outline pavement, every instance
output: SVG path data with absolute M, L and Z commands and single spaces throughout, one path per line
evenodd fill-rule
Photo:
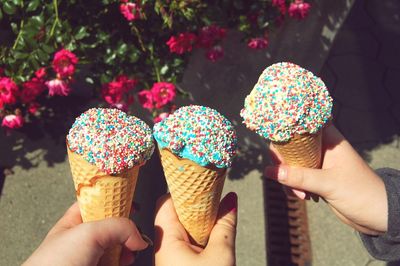
M 262 51 L 250 51 L 240 42 L 241 34 L 234 32 L 230 33 L 225 43 L 225 57 L 220 61 L 212 64 L 205 60 L 202 51 L 197 51 L 192 55 L 180 86 L 191 93 L 191 97 L 178 103 L 183 104 L 191 102 L 215 108 L 235 122 L 240 140 L 240 152 L 225 183 L 224 192 L 236 191 L 239 196 L 237 250 L 237 265 L 268 265 L 267 246 L 264 180 L 261 171 L 269 162 L 266 143 L 244 127 L 238 114 L 243 104 L 244 97 L 248 94 L 261 72 L 267 65 L 279 61 L 293 61 L 319 74 L 327 85 L 334 99 L 334 121 L 337 127 L 373 168 L 386 167 L 397 168 L 400 161 L 399 131 L 400 127 L 400 54 L 400 3 L 395 0 L 348 0 L 344 1 L 315 1 L 313 11 L 305 21 L 289 22 L 271 36 L 270 48 Z M 64 108 L 69 116 L 60 123 L 45 123 L 42 130 L 34 126 L 7 136 L 4 131 L 0 131 L 0 167 L 11 167 L 12 173 L 0 177 L 0 238 L 3 243 L 0 253 L 0 265 L 17 265 L 22 263 L 40 243 L 49 229 L 75 199 L 71 177 L 65 149 L 65 135 L 75 116 L 81 111 L 96 103 L 85 101 L 77 107 L 68 107 L 64 100 L 62 105 L 58 103 L 55 107 Z M 396 262 L 388 263 L 375 260 L 369 256 L 363 247 L 356 232 L 337 220 L 325 203 L 307 202 L 308 218 L 312 252 L 312 266 L 361 265 L 400 265 Z M 156 199 L 167 190 L 158 157 L 154 155 L 150 161 L 142 168 L 135 195 L 135 200 L 140 208 L 132 218 L 147 235 L 153 236 L 152 221 Z M 135 265 L 151 265 L 151 249 L 140 255 Z M 134 114 L 148 119 L 147 115 L 135 108 Z

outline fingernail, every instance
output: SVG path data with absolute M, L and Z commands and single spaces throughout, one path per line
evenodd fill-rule
M 237 212 L 237 199 L 238 201 L 237 194 L 235 192 L 231 192 L 227 194 L 225 199 L 226 203 L 226 207 L 229 212 Z
M 143 240 L 147 243 L 148 243 L 149 246 L 153 246 L 153 241 L 146 235 L 142 233 L 141 232 L 141 236 Z
M 277 178 L 279 181 L 283 181 L 287 179 L 287 169 L 283 167 L 279 167 L 278 171 Z
M 296 190 L 295 195 L 296 193 L 299 198 L 304 200 L 305 198 L 306 200 L 306 193 L 304 191 Z
M 265 173 L 264 173 L 266 177 L 272 179 L 280 181 L 284 181 L 287 177 L 287 170 L 286 168 L 282 166 L 278 167 L 271 167 L 269 166 L 265 168 Z

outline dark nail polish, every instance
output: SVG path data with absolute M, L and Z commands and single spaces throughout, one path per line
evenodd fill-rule
M 226 207 L 229 212 L 237 212 L 237 194 L 234 192 L 230 192 L 230 194 L 229 192 L 225 198 L 226 206 Z

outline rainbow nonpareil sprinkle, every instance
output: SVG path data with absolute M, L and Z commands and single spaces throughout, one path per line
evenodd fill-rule
M 313 134 L 318 132 L 331 118 L 332 105 L 332 100 L 326 87 L 322 80 L 309 71 L 293 63 L 282 62 L 274 64 L 265 69 L 259 78 L 251 93 L 246 97 L 244 107 L 241 112 L 244 122 L 249 129 L 253 130 L 263 137 L 275 142 L 284 142 L 289 140 L 296 134 Z
M 161 148 L 167 148 L 179 157 L 189 159 L 203 166 L 213 165 L 219 168 L 227 168 L 231 166 L 232 160 L 236 153 L 237 145 L 237 140 L 236 133 L 231 122 L 215 110 L 207 107 L 192 105 L 179 108 L 172 114 L 154 126 L 154 136 L 160 147 Z
M 101 170 L 109 174 L 116 174 L 141 164 L 150 158 L 154 150 L 154 144 L 150 127 L 141 120 L 133 116 L 129 116 L 125 113 L 117 109 L 92 108 L 80 115 L 76 120 L 72 126 L 67 137 L 68 147 L 72 152 L 82 155 L 84 159 L 90 163 L 95 165 Z

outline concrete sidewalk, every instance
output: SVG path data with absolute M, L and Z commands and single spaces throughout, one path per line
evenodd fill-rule
M 267 265 L 263 181 L 262 170 L 269 161 L 267 154 L 267 143 L 241 125 L 239 112 L 243 105 L 244 98 L 252 88 L 262 70 L 269 64 L 279 61 L 292 61 L 318 73 L 327 84 L 335 100 L 334 116 L 336 125 L 374 168 L 386 166 L 397 168 L 400 161 L 399 143 L 400 113 L 400 93 L 398 89 L 400 82 L 400 29 L 399 25 L 400 5 L 398 1 L 356 0 L 348 17 L 346 16 L 354 1 L 327 4 L 316 0 L 313 11 L 306 21 L 289 23 L 272 37 L 269 49 L 262 51 L 250 51 L 240 41 L 240 34 L 230 33 L 225 45 L 225 58 L 213 64 L 205 60 L 201 50 L 194 53 L 180 86 L 192 93 L 194 103 L 210 106 L 220 111 L 236 123 L 240 142 L 240 153 L 227 179 L 224 192 L 235 191 L 239 194 L 239 218 L 237 242 L 237 266 Z M 0 180 L 0 224 L 3 247 L 0 251 L 0 265 L 19 265 L 37 247 L 49 229 L 75 199 L 64 143 L 66 131 L 55 138 L 50 136 L 29 138 L 19 132 L 7 137 L 0 131 L 0 165 L 12 165 L 14 173 Z M 339 222 L 324 202 L 308 203 L 309 221 L 314 266 L 365 265 L 387 265 L 383 262 L 375 261 L 367 254 L 354 231 Z M 155 200 L 167 190 L 158 158 L 154 156 L 141 170 L 135 198 L 141 208 L 133 218 L 147 235 L 153 235 L 152 223 Z M 135 265 L 150 265 L 151 249 L 142 254 Z

